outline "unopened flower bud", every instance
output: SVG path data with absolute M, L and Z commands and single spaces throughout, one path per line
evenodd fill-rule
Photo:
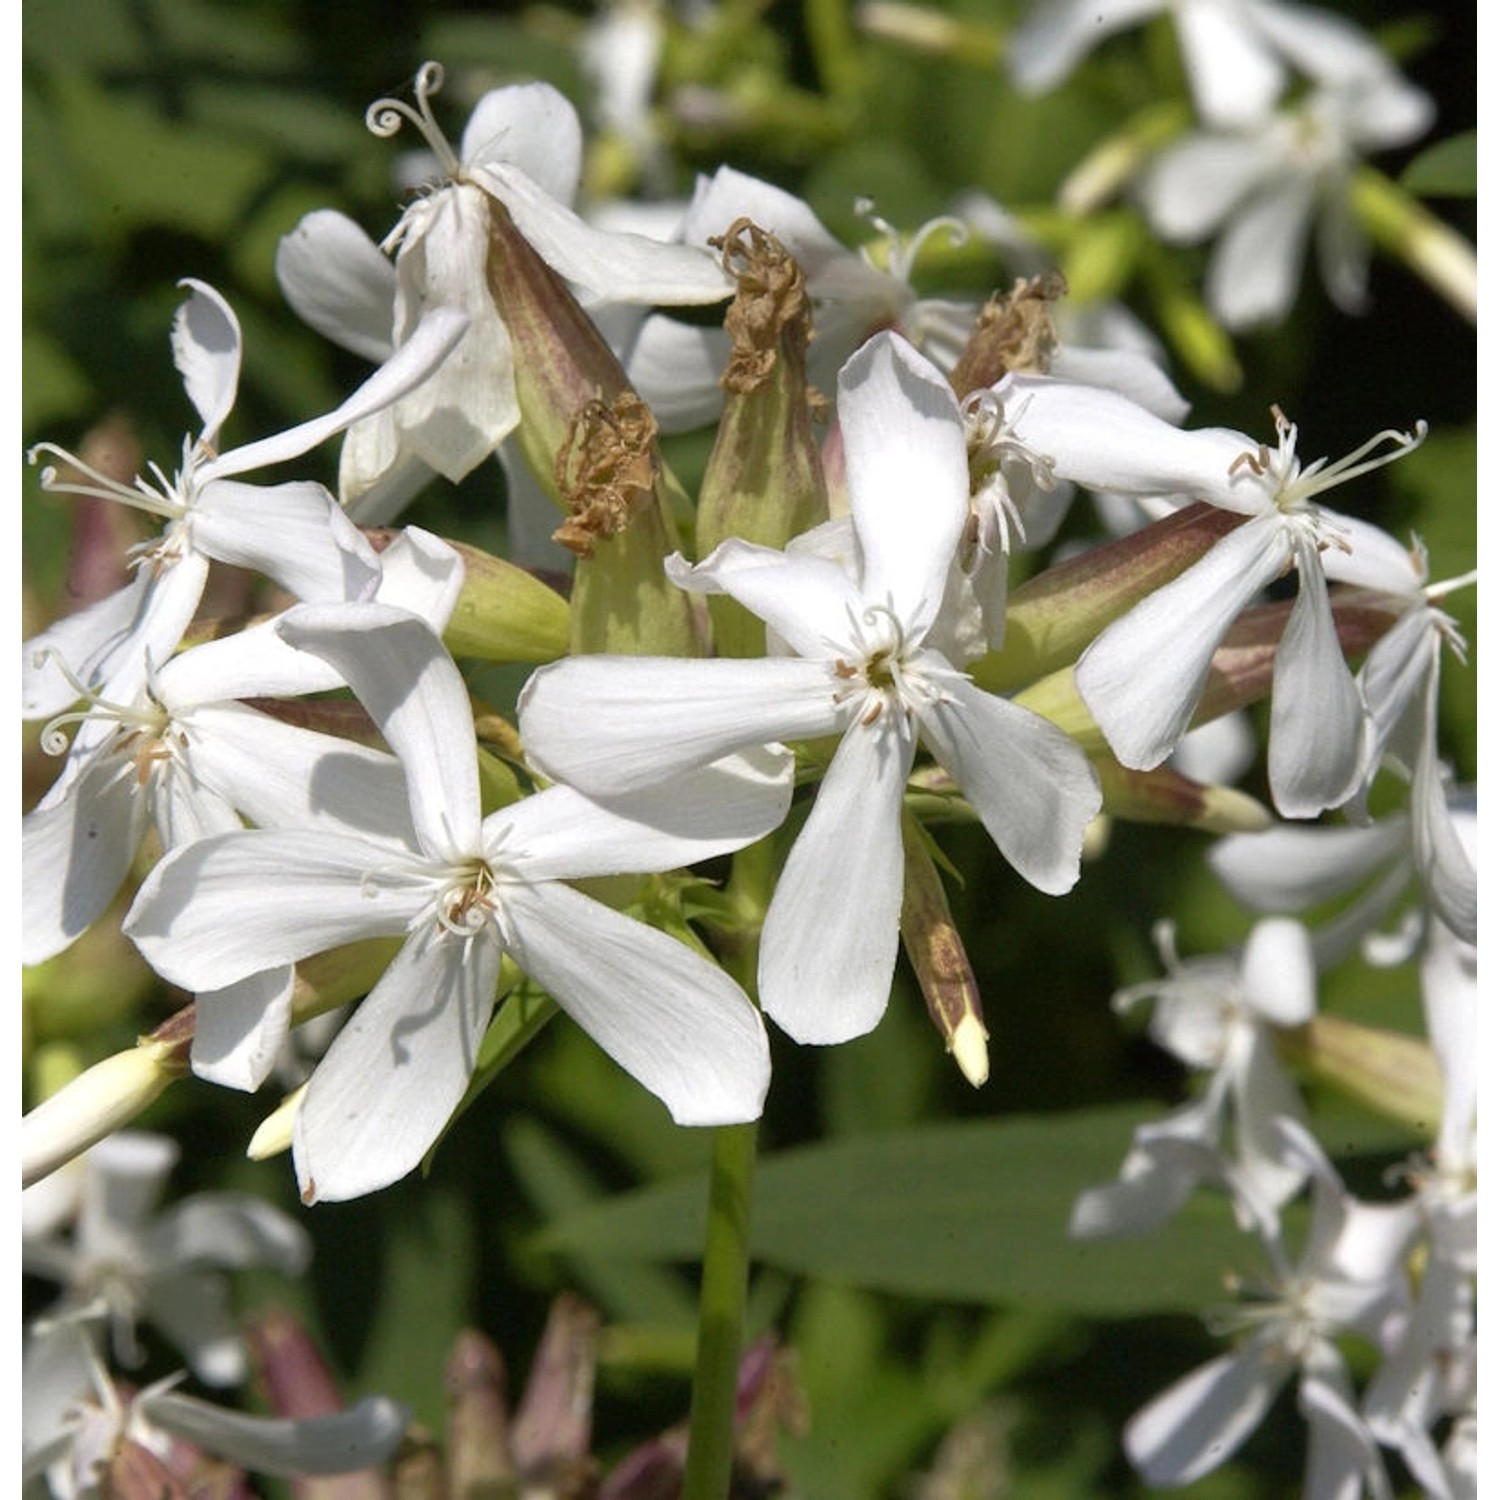
M 962 1073 L 977 1088 L 989 1078 L 986 1031 L 978 988 L 923 830 L 909 814 L 903 817 L 903 842 L 905 857 L 901 936 L 933 1020 Z
M 1106 755 L 1094 760 L 1107 814 L 1135 822 L 1175 824 L 1217 834 L 1261 831 L 1271 825 L 1271 814 L 1258 800 L 1231 787 L 1201 784 L 1164 765 L 1145 772 L 1123 767 Z
M 490 661 L 540 663 L 555 660 L 568 652 L 569 614 L 567 599 L 527 570 L 459 541 L 451 543 L 464 562 L 464 584 L 444 634 L 445 643 L 454 655 Z
M 1443 1107 L 1443 1078 L 1431 1046 L 1423 1039 L 1322 1013 L 1297 1029 L 1277 1033 L 1278 1052 L 1313 1080 L 1328 1083 L 1386 1117 L 1436 1134 Z
M 21 1126 L 23 1186 L 33 1184 L 113 1132 L 130 1124 L 176 1079 L 187 1073 L 190 1036 L 170 1039 L 145 1038 L 135 1046 L 90 1067 L 23 1117 Z
M 305 1083 L 285 1097 L 273 1112 L 264 1119 L 253 1134 L 246 1150 L 247 1157 L 252 1160 L 265 1160 L 291 1150 L 296 1116 L 307 1089 Z

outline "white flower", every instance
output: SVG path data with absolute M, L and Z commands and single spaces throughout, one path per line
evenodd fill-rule
M 169 658 L 197 608 L 211 559 L 260 571 L 305 600 L 355 598 L 373 591 L 381 573 L 374 552 L 321 485 L 304 481 L 254 488 L 237 477 L 296 457 L 396 399 L 427 376 L 463 332 L 464 320 L 451 309 L 433 320 L 411 344 L 332 413 L 236 450 L 217 452 L 220 430 L 235 401 L 241 361 L 238 319 L 219 294 L 201 282 L 185 281 L 193 293 L 178 310 L 172 336 L 175 360 L 204 426 L 198 437 L 184 439 L 182 467 L 171 479 L 153 465 L 152 478 L 121 486 L 51 444 L 37 445 L 30 456 L 50 455 L 86 477 L 79 483 L 48 466 L 42 474 L 44 488 L 119 501 L 164 519 L 161 536 L 133 550 L 134 582 L 22 644 L 23 717 L 47 719 L 77 698 L 79 685 L 122 702 L 134 697 L 150 670 Z
M 456 483 L 490 455 L 519 422 L 510 340 L 491 295 L 486 270 L 490 249 L 491 203 L 501 206 L 536 252 L 584 297 L 650 304 L 701 304 L 727 299 L 731 285 L 708 250 L 593 229 L 572 210 L 581 174 L 582 130 L 572 105 L 548 84 L 532 83 L 491 90 L 475 106 L 456 152 L 438 129 L 429 102 L 442 83 L 442 68 L 430 62 L 416 75 L 416 107 L 394 99 L 379 99 L 366 114 L 376 134 L 392 136 L 405 120 L 416 126 L 435 155 L 444 180 L 414 200 L 380 248 L 396 252 L 394 273 L 356 225 L 331 211 L 310 215 L 283 241 L 277 256 L 277 275 L 288 301 L 306 321 L 333 340 L 370 358 L 384 358 L 418 337 L 429 319 L 459 308 L 468 319 L 467 333 L 432 378 L 403 401 L 349 430 L 342 457 L 340 490 L 346 505 L 365 499 L 361 519 L 389 519 L 434 470 Z
M 400 772 L 388 756 L 271 718 L 238 700 L 325 691 L 342 685 L 332 668 L 286 646 L 269 621 L 178 654 L 148 676 L 129 702 L 96 698 L 83 710 L 54 719 L 43 733 L 42 748 L 57 753 L 63 746 L 62 725 L 73 719 L 80 723 L 62 773 L 22 824 L 23 886 L 22 963 L 35 965 L 63 950 L 98 918 L 123 883 L 148 828 L 154 828 L 165 851 L 202 836 L 241 827 L 242 817 L 262 827 L 304 822 L 371 823 L 382 811 L 400 807 Z M 425 533 L 410 531 L 386 550 L 377 598 L 411 607 L 440 628 L 451 612 L 462 580 L 462 564 L 452 548 Z M 278 987 L 290 998 L 290 973 Z M 400 818 L 390 826 L 397 835 L 407 826 Z
M 1329 83 L 1387 76 L 1395 71 L 1375 43 L 1352 22 L 1328 11 L 1274 0 L 1040 0 L 1010 42 L 1011 73 L 1020 88 L 1040 92 L 1059 84 L 1085 54 L 1106 37 L 1165 11 L 1172 15 L 1195 104 L 1206 121 L 1223 125 L 1250 124 L 1264 118 L 1288 84 L 1288 64 L 1315 80 Z
M 1279 1126 L 1288 1163 L 1313 1179 L 1313 1217 L 1302 1252 L 1294 1264 L 1286 1254 L 1276 1218 L 1247 1194 L 1242 1203 L 1254 1213 L 1274 1272 L 1267 1286 L 1250 1288 L 1251 1300 L 1217 1316 L 1219 1326 L 1246 1330 L 1241 1346 L 1184 1377 L 1133 1417 L 1125 1430 L 1125 1450 L 1148 1484 L 1172 1486 L 1188 1485 L 1228 1460 L 1259 1424 L 1281 1387 L 1295 1375 L 1298 1379 L 1298 1407 L 1310 1426 L 1303 1500 L 1368 1493 L 1380 1500 L 1391 1493 L 1374 1439 L 1355 1406 L 1352 1385 L 1334 1339 L 1353 1331 L 1374 1343 L 1385 1320 L 1404 1306 L 1404 1281 L 1398 1265 L 1400 1247 L 1410 1235 L 1405 1216 L 1353 1203 L 1311 1135 L 1289 1120 Z
M 1323 282 L 1332 300 L 1347 313 L 1364 309 L 1370 248 L 1350 204 L 1350 175 L 1367 154 L 1405 144 L 1427 130 L 1434 112 L 1431 100 L 1393 74 L 1362 75 L 1338 87 L 1318 90 L 1288 109 L 1235 134 L 1194 133 L 1168 147 L 1150 166 L 1140 184 L 1141 199 L 1156 231 L 1171 242 L 1195 243 L 1216 233 L 1220 236 L 1209 261 L 1205 291 L 1209 306 L 1225 326 L 1233 330 L 1282 320 L 1295 302 L 1307 240 L 1314 231 Z
M 303 1272 L 311 1253 L 302 1228 L 265 1202 L 243 1194 L 197 1194 L 158 1214 L 155 1207 L 179 1152 L 174 1142 L 164 1137 L 121 1131 L 92 1148 L 83 1159 L 75 1233 L 70 1240 L 57 1234 L 23 1241 L 24 1269 L 63 1283 L 65 1300 L 49 1314 L 51 1320 L 106 1318 L 117 1358 L 128 1365 L 141 1363 L 135 1324 L 149 1320 L 168 1336 L 200 1379 L 219 1386 L 243 1381 L 247 1364 L 221 1270 L 266 1264 L 292 1276 Z
M 1384 589 L 1411 577 L 1405 549 L 1376 527 L 1322 507 L 1318 496 L 1411 450 L 1426 435 L 1383 431 L 1343 459 L 1302 464 L 1296 453 L 1297 428 L 1276 411 L 1278 442 L 1274 451 L 1228 429 L 1179 430 L 1111 392 L 1024 377 L 1008 377 L 997 390 L 1014 405 L 1013 432 L 1033 453 L 1050 458 L 1056 477 L 1126 494 L 1190 496 L 1250 517 L 1178 577 L 1149 595 L 1103 631 L 1081 657 L 1075 673 L 1079 691 L 1118 758 L 1127 766 L 1147 770 L 1165 761 L 1189 726 L 1216 651 L 1231 623 L 1266 587 L 1295 567 L 1299 591 L 1275 654 L 1269 755 L 1270 789 L 1284 816 L 1307 817 L 1347 801 L 1360 786 L 1366 751 L 1365 708 L 1339 644 L 1326 588 L 1328 577 Z M 1367 457 L 1384 443 L 1392 451 Z
M 1079 748 L 1052 724 L 1008 701 L 979 691 L 944 652 L 943 596 L 968 513 L 969 480 L 962 420 L 956 400 L 938 371 L 896 335 L 881 334 L 850 360 L 840 376 L 839 402 L 858 561 L 857 578 L 827 557 L 727 541 L 695 569 L 678 563 L 673 574 L 686 588 L 728 593 L 762 618 L 791 654 L 768 659 L 696 661 L 637 658 L 576 657 L 536 672 L 521 697 L 521 732 L 528 754 L 540 768 L 597 796 L 658 784 L 735 749 L 779 740 L 842 736 L 813 808 L 781 875 L 762 933 L 758 994 L 767 1013 L 799 1041 L 838 1042 L 870 1031 L 885 1009 L 897 950 L 903 864 L 899 810 L 920 737 L 954 777 L 1005 857 L 1033 886 L 1056 895 L 1077 880 L 1083 831 L 1101 804 L 1097 783 Z
M 343 1473 L 381 1463 L 393 1453 L 409 1425 L 410 1413 L 400 1403 L 373 1396 L 346 1410 L 323 1416 L 295 1419 L 250 1416 L 175 1392 L 176 1376 L 129 1395 L 111 1380 L 90 1340 L 78 1325 L 63 1323 L 30 1333 L 23 1351 L 22 1477 L 28 1483 L 44 1480 L 52 1500 L 92 1500 L 118 1493 L 109 1470 L 128 1442 L 165 1461 L 181 1442 L 255 1472 L 291 1477 Z
M 860 206 L 885 241 L 887 266 L 877 265 L 867 249 L 849 250 L 829 232 L 804 201 L 778 187 L 725 166 L 709 178 L 701 178 L 676 233 L 689 246 L 723 235 L 742 217 L 774 235 L 802 268 L 815 308 L 815 337 L 808 351 L 809 383 L 825 391 L 833 388 L 840 366 L 876 329 L 895 328 L 938 365 L 949 368 L 969 336 L 980 304 L 919 298 L 910 281 L 912 267 L 926 239 L 941 232 L 962 240 L 966 227 L 951 217 L 933 219 L 905 241 L 866 204 Z M 648 316 L 625 357 L 629 379 L 668 431 L 683 430 L 714 421 L 723 398 L 718 383 L 729 353 L 728 336 L 719 328 L 694 327 L 661 314 Z
M 1396 1447 L 1428 1495 L 1443 1500 L 1464 1494 L 1461 1453 L 1440 1454 L 1433 1430 L 1442 1419 L 1454 1418 L 1455 1430 L 1474 1414 L 1477 1365 L 1476 1288 L 1478 1267 L 1477 1150 L 1477 1102 L 1481 1075 L 1476 949 L 1440 925 L 1432 925 L 1422 958 L 1421 979 L 1427 1030 L 1444 1079 L 1443 1115 L 1429 1159 L 1412 1164 L 1413 1208 L 1423 1222 L 1426 1242 L 1418 1298 L 1402 1330 L 1364 1394 L 1363 1411 L 1380 1442 Z
M 1144 1233 L 1157 1227 L 1179 1208 L 1202 1177 L 1203 1153 L 1181 1150 L 1182 1142 L 1193 1142 L 1218 1156 L 1229 1118 L 1233 1120 L 1235 1171 L 1261 1202 L 1278 1209 L 1305 1180 L 1300 1164 L 1285 1161 L 1278 1119 L 1302 1117 L 1300 1097 L 1277 1059 L 1272 1027 L 1294 1027 L 1311 1020 L 1316 1004 L 1316 977 L 1306 930 L 1296 921 L 1272 918 L 1256 924 L 1242 953 L 1178 959 L 1171 923 L 1160 923 L 1155 934 L 1168 976 L 1124 989 L 1114 997 L 1114 1007 L 1122 1012 L 1144 998 L 1155 998 L 1149 1035 L 1191 1068 L 1211 1072 L 1201 1098 L 1165 1119 L 1139 1128 L 1116 1183 L 1086 1191 L 1074 1205 L 1069 1233 L 1080 1236 Z
M 625 809 L 594 805 L 567 787 L 556 787 L 481 818 L 469 701 L 460 675 L 431 629 L 411 615 L 376 603 L 295 610 L 279 626 L 286 639 L 337 666 L 404 764 L 414 841 L 405 848 L 358 834 L 316 829 L 245 831 L 202 840 L 161 862 L 143 887 L 125 927 L 160 973 L 193 989 L 213 989 L 345 943 L 382 935 L 405 937 L 404 946 L 319 1064 L 297 1117 L 295 1150 L 305 1200 L 351 1198 L 386 1185 L 413 1169 L 436 1138 L 468 1086 L 506 953 L 684 1124 L 718 1123 L 758 1116 L 770 1073 L 765 1033 L 754 1007 L 723 972 L 678 941 L 589 899 L 563 882 L 591 876 L 671 869 L 741 847 L 782 820 L 790 792 L 788 757 L 769 754 L 705 770 Z
M 1313 939 L 1320 965 L 1331 965 L 1362 946 L 1366 961 L 1384 966 L 1408 961 L 1429 925 L 1421 912 L 1402 917 L 1393 936 L 1375 930 L 1418 879 L 1426 908 L 1464 943 L 1477 940 L 1477 880 L 1473 854 L 1478 835 L 1476 798 L 1472 789 L 1449 791 L 1436 811 L 1414 797 L 1410 807 L 1363 826 L 1274 827 L 1258 834 L 1228 836 L 1209 850 L 1208 863 L 1236 900 L 1258 912 L 1297 913 L 1327 901 L 1353 896 L 1353 901 L 1314 930 Z

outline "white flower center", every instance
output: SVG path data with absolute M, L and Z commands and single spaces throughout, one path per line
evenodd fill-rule
M 1274 454 L 1264 443 L 1254 452 L 1248 450 L 1239 454 L 1229 466 L 1231 479 L 1243 472 L 1258 480 L 1272 504 L 1285 515 L 1309 512 L 1310 503 L 1316 496 L 1397 459 L 1421 444 L 1427 433 L 1427 424 L 1419 420 L 1412 434 L 1386 428 L 1344 457 L 1331 462 L 1323 457 L 1303 466 L 1296 453 L 1298 427 L 1287 419 L 1278 406 L 1271 407 L 1279 438 Z M 1374 457 L 1366 457 L 1387 442 L 1393 450 Z
M 935 654 L 912 643 L 894 609 L 883 605 L 850 612 L 851 633 L 846 643 L 834 648 L 832 671 L 837 683 L 834 700 L 850 708 L 853 720 L 866 727 L 874 724 L 887 709 L 909 716 L 916 707 L 944 699 L 943 676 L 959 676 Z

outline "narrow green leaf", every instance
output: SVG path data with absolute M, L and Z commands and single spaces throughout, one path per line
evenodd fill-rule
M 1066 1233 L 1071 1205 L 1083 1188 L 1115 1178 L 1135 1126 L 1156 1113 L 1134 1105 L 1059 1115 L 927 1127 L 790 1151 L 764 1159 L 758 1178 L 752 1244 L 756 1259 L 790 1272 L 892 1293 L 976 1303 L 1022 1303 L 1102 1316 L 1126 1316 L 1158 1311 L 1196 1312 L 1222 1298 L 1222 1273 L 1254 1266 L 1258 1248 L 1235 1229 L 1227 1204 L 1207 1193 L 1196 1195 L 1173 1223 L 1157 1234 L 1141 1240 L 1074 1241 Z M 696 1177 L 643 1189 L 560 1218 L 544 1237 L 545 1248 L 648 1260 L 685 1260 L 697 1255 L 703 1233 L 703 1181 Z

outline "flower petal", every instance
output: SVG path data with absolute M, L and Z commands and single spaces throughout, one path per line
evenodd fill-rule
M 393 855 L 367 840 L 318 830 L 248 830 L 209 838 L 181 848 L 160 861 L 143 884 L 123 927 L 158 973 L 189 990 L 217 989 L 253 974 L 368 937 L 401 935 L 430 898 L 429 886 Z
M 1187 1485 L 1229 1459 L 1261 1421 L 1290 1370 L 1265 1339 L 1253 1339 L 1231 1354 L 1223 1355 L 1189 1374 L 1158 1396 L 1128 1422 L 1124 1435 L 1125 1451 L 1148 1484 L 1176 1486 Z
M 379 584 L 379 561 L 367 540 L 338 508 L 331 494 L 320 483 L 297 481 L 265 488 L 231 480 L 216 480 L 201 489 L 193 510 L 193 543 L 209 557 L 266 574 L 300 598 L 310 600 L 347 600 L 368 597 Z
M 709 764 L 743 748 L 828 734 L 838 728 L 842 717 L 830 672 L 824 663 L 789 658 L 692 660 L 596 656 L 574 657 L 539 669 L 529 680 L 519 699 L 521 736 L 530 762 L 550 777 L 568 782 L 588 794 L 607 798 L 666 781 L 682 771 Z
M 959 679 L 945 685 L 944 697 L 920 711 L 921 734 L 940 763 L 952 774 L 1003 855 L 1023 877 L 1043 892 L 1059 895 L 1071 889 L 1078 879 L 1084 830 L 1102 806 L 1098 782 L 1083 752 L 1066 734 L 1042 717 Z
M 294 1130 L 294 1157 L 304 1202 L 346 1200 L 379 1190 L 412 1171 L 435 1141 L 463 1097 L 476 1064 L 479 1044 L 493 1007 L 502 951 L 492 929 L 467 938 L 431 926 L 408 941 L 370 995 L 361 1002 L 315 1071 L 298 1113 Z
M 904 861 L 900 825 L 901 804 L 916 742 L 897 715 L 887 712 L 872 725 L 855 725 L 845 734 L 781 875 L 762 930 L 758 991 L 765 1013 L 798 1042 L 821 1044 L 843 1042 L 871 1031 L 883 1015 L 889 997 L 899 941 Z
M 885 332 L 866 342 L 844 366 L 839 377 L 838 412 L 843 438 L 850 506 L 863 555 L 861 591 L 868 604 L 891 609 L 912 643 L 924 636 L 935 620 L 969 511 L 970 476 L 962 418 L 951 387 L 936 368 L 899 336 Z
M 767 833 L 784 821 L 791 799 L 793 762 L 790 753 L 778 747 L 755 749 L 699 769 L 683 771 L 667 782 L 605 803 L 590 800 L 570 787 L 557 785 L 491 815 L 485 822 L 486 841 L 509 870 L 529 881 L 565 879 L 671 870 L 739 849 Z
M 278 244 L 275 260 L 276 278 L 285 298 L 301 320 L 335 344 L 374 363 L 382 363 L 392 355 L 396 273 L 393 265 L 356 222 L 336 210 L 326 209 L 309 212 Z
M 1079 692 L 1122 764 L 1137 769 L 1151 769 L 1165 760 L 1187 728 L 1206 681 L 1212 657 L 1230 624 L 1259 592 L 1280 573 L 1290 558 L 1290 546 L 1278 513 L 1253 518 L 1223 538 L 1183 574 L 1145 598 L 1106 629 L 1085 651 L 1074 673 Z
M 467 314 L 455 306 L 432 307 L 392 356 L 333 412 L 229 452 L 200 466 L 199 480 L 223 479 L 297 457 L 363 419 L 389 406 L 423 383 L 441 366 L 469 329 Z
M 141 841 L 143 808 L 138 803 L 134 778 L 116 756 L 96 757 L 75 779 L 66 796 L 25 816 L 22 823 L 21 960 L 24 966 L 36 965 L 64 950 L 100 916 L 123 883 Z
M 436 857 L 466 857 L 477 852 L 481 819 L 471 706 L 462 677 L 435 631 L 420 618 L 381 603 L 324 607 L 308 606 L 287 612 L 278 627 L 284 639 L 300 649 L 309 650 L 334 665 L 371 716 L 405 769 L 413 823 L 424 848 Z
M 201 991 L 195 998 L 195 1026 L 191 1051 L 192 1068 L 195 1075 L 215 1084 L 248 1092 L 256 1091 L 272 1071 L 289 1032 L 295 970 L 290 966 L 281 966 L 246 978 L 218 989 Z
M 1316 1009 L 1317 980 L 1308 932 L 1301 922 L 1289 917 L 1270 917 L 1256 924 L 1247 938 L 1241 964 L 1240 984 L 1242 1003 L 1262 1019 L 1281 1027 L 1301 1026 L 1311 1019 Z
M 202 421 L 201 441 L 211 448 L 217 446 L 219 430 L 235 402 L 241 354 L 241 334 L 238 320 L 224 298 L 211 287 L 200 281 L 185 278 L 179 285 L 191 288 L 191 296 L 176 310 L 171 337 L 175 365 L 183 377 L 186 391 Z
M 733 284 L 719 262 L 704 248 L 659 242 L 634 233 L 613 233 L 596 229 L 509 163 L 492 162 L 475 170 L 474 177 L 508 209 L 522 235 L 545 261 L 566 280 L 610 301 L 656 305 L 705 305 L 727 300 L 733 294 Z
M 792 551 L 783 551 L 733 538 L 721 543 L 705 560 L 690 568 L 675 557 L 667 559 L 666 573 L 679 587 L 707 594 L 725 594 L 734 598 L 769 626 L 797 655 L 814 660 L 829 660 L 855 633 L 865 606 L 850 574 L 829 558 Z
M 577 112 L 567 98 L 549 83 L 533 82 L 490 90 L 478 100 L 466 124 L 460 146 L 461 159 L 468 168 L 503 162 L 517 168 L 557 202 L 571 205 L 578 192 L 582 169 L 583 133 Z
M 1276 808 L 1285 817 L 1310 817 L 1348 800 L 1358 787 L 1365 758 L 1366 713 L 1357 686 L 1343 656 L 1315 543 L 1302 532 L 1293 533 L 1300 588 L 1275 655 L 1268 760 L 1269 780 Z
M 771 1072 L 764 1024 L 743 991 L 718 968 L 675 938 L 625 917 L 560 883 L 508 887 L 502 896 L 508 943 L 518 964 L 628 1073 L 665 1103 L 678 1125 L 704 1125 L 743 1122 L 759 1117 Z
M 1308 234 L 1314 213 L 1317 184 L 1312 178 L 1283 173 L 1273 186 L 1242 207 L 1226 229 L 1211 257 L 1205 283 L 1205 297 L 1218 318 L 1232 331 L 1281 320 L 1290 310 L 1295 300 Z

